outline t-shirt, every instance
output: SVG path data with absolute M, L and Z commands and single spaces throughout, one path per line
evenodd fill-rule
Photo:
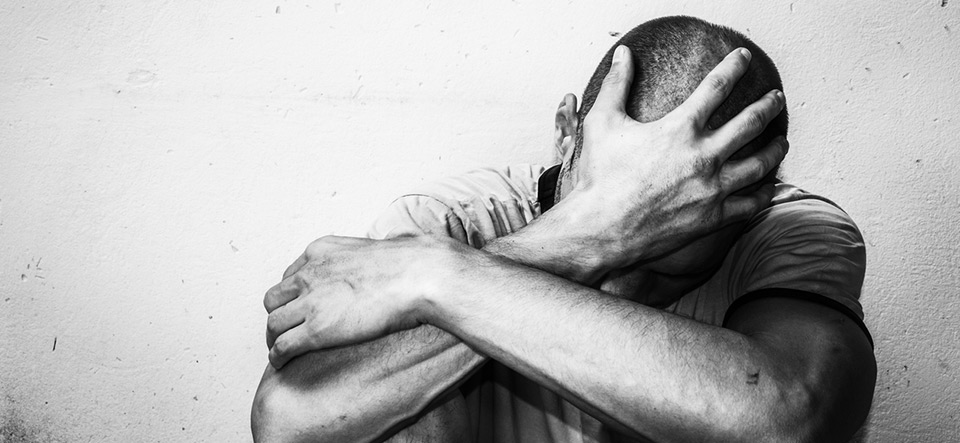
M 766 289 L 787 289 L 788 293 L 827 305 L 849 316 L 870 336 L 863 322 L 863 313 L 859 300 L 865 269 L 865 250 L 861 234 L 849 216 L 831 201 L 788 184 L 778 183 L 771 206 L 754 216 L 726 256 L 720 268 L 707 282 L 686 293 L 664 311 L 720 327 L 732 311 L 748 300 L 763 296 Z M 489 240 L 515 232 L 540 215 L 541 210 L 550 206 L 556 178 L 556 167 L 549 169 L 535 165 L 517 165 L 504 168 L 485 168 L 425 185 L 395 200 L 375 222 L 368 234 L 371 238 L 385 238 L 406 234 L 448 235 L 479 249 Z M 475 420 L 472 429 L 477 442 L 602 442 L 623 441 L 605 429 L 601 423 L 553 393 L 497 362 L 491 362 L 463 388 Z

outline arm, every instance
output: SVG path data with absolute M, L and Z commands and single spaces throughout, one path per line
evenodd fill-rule
M 772 297 L 749 302 L 734 314 L 727 329 L 707 325 L 600 293 L 489 254 L 457 250 L 456 279 L 444 278 L 442 286 L 420 301 L 423 319 L 451 332 L 482 351 L 550 389 L 609 424 L 658 441 L 698 441 L 704 439 L 723 441 L 829 441 L 851 435 L 869 410 L 876 369 L 870 345 L 859 328 L 836 311 L 804 301 Z M 483 287 L 478 281 L 501 281 L 498 287 Z
M 252 412 L 252 425 L 256 441 L 292 441 L 309 438 L 343 441 L 369 441 L 391 436 L 399 430 L 393 441 L 464 441 L 459 435 L 443 440 L 441 434 L 466 429 L 465 404 L 456 386 L 486 361 L 486 357 L 479 354 L 448 333 L 432 326 L 424 325 L 411 330 L 403 331 L 364 343 L 332 349 L 316 350 L 292 360 L 280 370 L 268 365 L 258 389 Z M 469 234 L 480 234 L 488 240 L 506 232 L 497 232 L 490 226 L 478 233 L 465 228 L 463 222 L 448 205 L 432 198 L 414 196 L 397 199 L 378 219 L 370 232 L 370 236 L 391 238 L 412 235 L 448 237 L 467 243 Z M 523 210 L 502 212 L 494 222 L 510 232 L 526 225 Z M 284 280 L 299 270 L 317 253 L 312 244 L 284 273 Z M 265 307 L 271 313 L 278 307 L 273 297 L 278 293 L 272 289 L 265 298 Z M 357 397 L 357 386 L 364 386 L 362 398 Z M 274 326 L 270 321 L 268 331 Z
M 763 124 L 782 109 L 782 99 L 763 99 L 715 133 L 702 134 L 706 118 L 730 90 L 707 88 L 693 95 L 670 120 L 644 126 L 627 119 L 600 118 L 603 99 L 598 99 L 586 128 L 603 127 L 613 140 L 628 141 L 628 145 L 608 143 L 614 163 L 642 157 L 639 170 L 615 164 L 608 168 L 601 160 L 586 161 L 586 171 L 601 169 L 612 185 L 602 180 L 582 180 L 579 201 L 586 203 L 570 206 L 598 211 L 585 217 L 557 207 L 538 224 L 539 230 L 521 231 L 518 241 L 491 244 L 494 252 L 506 254 L 509 249 L 527 253 L 523 263 L 588 282 L 609 267 L 664 252 L 668 248 L 722 224 L 748 217 L 769 200 L 769 191 L 749 197 L 733 197 L 728 194 L 762 177 L 784 156 L 782 145 L 774 145 L 751 159 L 724 164 L 723 159 L 763 129 Z M 339 246 L 353 251 L 351 240 L 329 238 L 318 242 L 314 257 L 305 257 L 291 268 L 294 272 L 267 294 L 266 303 L 270 313 L 269 334 L 278 341 L 271 344 L 271 363 L 280 368 L 292 357 L 313 349 L 369 341 L 396 331 L 419 326 L 418 318 L 391 314 L 373 320 L 361 335 L 344 329 L 344 325 L 353 325 L 355 320 L 340 318 L 324 305 L 325 298 L 331 285 L 372 291 L 365 299 L 350 299 L 347 304 L 354 313 L 387 312 L 409 301 L 406 290 L 420 286 L 416 280 L 395 288 L 372 282 L 389 282 L 402 277 L 403 265 L 420 263 L 425 273 L 449 264 L 423 260 L 431 248 L 405 248 L 418 242 L 417 238 L 377 244 L 392 250 L 378 262 L 366 259 L 333 258 L 321 250 Z M 302 408 L 284 395 L 274 395 L 266 378 L 254 409 L 254 426 L 265 411 L 272 418 L 310 414 L 314 416 L 290 424 L 289 430 L 313 423 L 313 430 L 328 425 L 343 407 L 343 395 L 327 396 L 325 400 L 335 404 L 322 409 L 316 396 L 310 398 L 295 389 L 292 396 L 313 408 Z M 723 78 L 721 85 L 732 85 L 745 67 L 745 60 L 734 53 L 716 71 L 710 79 Z M 637 207 L 655 207 L 656 218 L 610 201 L 610 196 L 620 197 L 631 190 L 622 183 L 634 184 L 644 191 L 645 202 L 628 197 Z M 629 84 L 629 74 L 610 82 L 618 87 L 600 95 L 622 97 L 606 99 L 623 115 L 622 98 Z M 679 165 L 690 161 L 709 170 L 664 170 L 656 160 L 667 150 Z M 365 405 L 337 423 L 349 428 L 359 422 L 354 419 L 378 416 Z M 399 398 L 387 404 L 408 414 L 417 412 L 403 405 L 423 405 L 423 398 Z M 449 385 L 451 377 L 463 376 L 449 370 L 439 372 L 440 382 L 419 378 L 428 387 L 436 383 Z M 659 179 L 665 174 L 673 178 L 653 185 L 637 178 L 652 170 Z M 384 367 L 381 373 L 394 381 L 385 385 L 402 384 L 406 377 L 395 377 L 398 370 Z M 597 224 L 596 215 L 617 208 L 615 217 L 599 217 L 608 223 Z M 637 144 L 660 149 L 655 155 L 637 150 Z M 292 404 L 290 414 L 268 412 Z M 610 126 L 617 121 L 628 126 L 624 131 Z M 424 395 L 415 389 L 402 394 Z M 672 218 L 665 219 L 663 212 L 673 211 Z M 336 265 L 341 273 L 333 272 L 328 267 Z M 362 285 L 352 278 L 364 276 Z M 269 426 L 284 432 L 285 426 Z M 597 140 L 596 130 L 587 135 Z M 571 229 L 550 230 L 558 226 Z M 322 311 L 320 316 L 307 314 Z
M 454 432 L 466 430 L 465 406 L 456 386 L 487 359 L 453 336 L 433 326 L 424 325 L 359 344 L 310 352 L 292 360 L 279 370 L 268 364 L 256 394 L 251 417 L 254 439 L 259 442 L 318 440 L 329 441 L 372 441 L 394 436 L 393 441 L 464 441 Z M 430 199 L 409 198 L 397 200 L 379 217 L 371 234 L 378 237 L 394 237 L 413 234 L 451 237 L 466 243 L 466 232 L 448 207 Z M 284 274 L 284 280 L 301 268 L 315 251 L 311 245 Z M 270 313 L 278 307 L 271 298 L 275 291 L 270 290 L 265 298 L 265 306 Z M 512 225 L 519 227 L 524 220 L 511 220 Z
M 306 353 L 278 370 L 268 365 L 258 388 L 252 412 L 252 424 L 255 442 L 303 441 L 372 441 L 385 438 L 417 422 L 423 411 L 429 411 L 424 421 L 446 423 L 450 431 L 465 428 L 461 399 L 457 397 L 456 385 L 486 359 L 452 335 L 432 326 L 425 325 L 361 344 Z M 430 431 L 421 424 L 407 432 Z M 449 441 L 463 441 L 453 436 Z

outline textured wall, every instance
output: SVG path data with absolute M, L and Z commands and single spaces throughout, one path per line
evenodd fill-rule
M 865 439 L 870 442 L 955 441 L 960 434 L 958 220 L 960 186 L 956 145 L 960 110 L 960 2 L 930 0 L 907 2 L 711 2 L 707 1 L 579 2 L 518 1 L 355 4 L 317 1 L 240 4 L 236 2 L 36 2 L 5 0 L 0 10 L 0 441 L 246 441 L 250 400 L 266 360 L 261 295 L 311 239 L 328 233 L 355 234 L 394 196 L 421 181 L 481 165 L 551 160 L 552 113 L 564 92 L 578 92 L 615 34 L 654 16 L 683 13 L 730 25 L 752 36 L 780 65 L 791 110 L 793 148 L 784 170 L 789 181 L 832 197 L 856 219 L 867 238 L 869 266 L 863 302 L 877 345 L 879 380 Z

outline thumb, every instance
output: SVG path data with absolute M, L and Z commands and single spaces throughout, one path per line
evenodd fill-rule
M 600 90 L 591 112 L 602 111 L 611 115 L 625 114 L 626 101 L 634 73 L 634 68 L 630 49 L 623 45 L 618 45 L 614 52 L 610 68 L 602 83 Z

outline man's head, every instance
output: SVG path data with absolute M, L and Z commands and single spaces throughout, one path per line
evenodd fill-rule
M 576 134 L 574 152 L 564 161 L 556 194 L 559 200 L 574 187 L 584 131 L 579 125 L 590 111 L 610 66 L 614 50 L 619 45 L 625 45 L 631 50 L 634 66 L 634 76 L 626 106 L 627 114 L 642 123 L 658 120 L 685 101 L 705 77 L 725 56 L 738 47 L 745 47 L 751 51 L 752 59 L 746 72 L 740 79 L 726 100 L 708 120 L 708 129 L 718 128 L 772 89 L 783 89 L 779 74 L 771 59 L 750 40 L 739 32 L 692 17 L 677 16 L 657 19 L 641 24 L 626 34 L 608 51 L 591 78 L 583 94 L 577 118 L 570 118 L 573 111 L 568 100 L 557 113 L 558 133 Z M 718 265 L 739 232 L 740 225 L 704 238 L 677 252 L 647 265 L 648 269 L 667 274 L 684 274 L 701 271 Z M 787 114 L 785 110 L 768 125 L 763 133 L 734 154 L 733 159 L 746 157 L 787 132 Z M 764 181 L 774 180 L 775 170 Z
M 621 44 L 627 46 L 632 52 L 635 72 L 626 109 L 628 115 L 641 123 L 658 120 L 686 100 L 703 79 L 725 56 L 738 47 L 745 47 L 752 52 L 752 60 L 748 68 L 723 104 L 717 109 L 708 122 L 708 127 L 713 130 L 721 126 L 749 105 L 773 89 L 782 90 L 782 83 L 777 68 L 769 57 L 755 44 L 744 35 L 732 29 L 687 16 L 674 16 L 655 19 L 639 25 L 623 36 L 604 56 L 583 92 L 577 120 L 582 122 L 591 109 L 611 64 L 614 49 Z M 764 132 L 734 155 L 733 159 L 746 157 L 772 141 L 775 137 L 787 134 L 788 116 L 785 110 L 769 124 Z M 564 169 L 575 170 L 582 147 L 582 126 L 567 128 L 569 133 L 576 133 L 575 146 L 572 157 Z M 564 124 L 577 124 L 569 119 L 564 119 Z M 569 183 L 561 183 L 561 187 L 566 187 Z

